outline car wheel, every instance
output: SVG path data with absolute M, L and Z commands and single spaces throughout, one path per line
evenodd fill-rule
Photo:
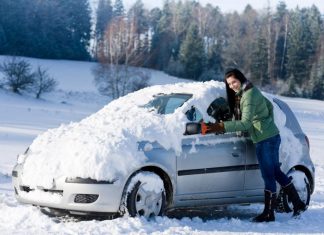
M 307 177 L 304 172 L 298 170 L 294 171 L 293 171 L 288 174 L 288 177 L 291 178 L 294 185 L 298 193 L 300 198 L 306 205 L 306 208 L 309 204 L 310 200 L 310 185 Z M 284 193 L 283 189 L 281 189 L 277 200 L 277 212 L 283 212 L 288 213 L 292 211 L 293 211 L 293 206 L 291 201 L 289 201 L 288 196 L 286 193 Z
M 166 203 L 165 188 L 162 180 L 157 174 L 150 172 L 144 171 L 135 175 L 132 179 L 127 189 L 127 193 L 126 208 L 130 216 L 134 217 L 137 216 L 143 216 L 149 218 L 162 215 L 164 211 Z

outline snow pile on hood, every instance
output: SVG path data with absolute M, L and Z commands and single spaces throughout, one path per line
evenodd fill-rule
M 30 146 L 28 153 L 19 157 L 19 162 L 25 161 L 22 180 L 25 185 L 51 187 L 53 178 L 66 177 L 75 177 L 90 178 L 98 180 L 112 180 L 127 175 L 133 170 L 141 166 L 146 160 L 145 155 L 138 150 L 138 141 L 156 141 L 167 149 L 173 149 L 178 156 L 181 152 L 181 141 L 185 128 L 186 119 L 184 112 L 190 108 L 193 103 L 198 104 L 197 108 L 202 111 L 206 111 L 210 103 L 217 97 L 225 95 L 225 86 L 223 82 L 210 81 L 208 82 L 180 83 L 169 85 L 161 85 L 149 87 L 127 95 L 111 102 L 98 112 L 79 122 L 61 126 L 56 129 L 51 129 L 37 137 Z M 153 96 L 160 93 L 168 94 L 173 93 L 190 93 L 194 96 L 172 114 L 161 115 L 142 107 L 155 97 Z M 207 113 L 203 112 L 203 118 L 207 121 L 211 120 Z

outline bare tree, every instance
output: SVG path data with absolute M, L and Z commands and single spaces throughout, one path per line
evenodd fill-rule
M 141 61 L 143 61 L 143 55 L 141 50 L 139 50 L 141 44 L 138 40 L 137 27 L 135 19 L 130 19 L 123 17 L 115 17 L 111 22 L 106 30 L 102 45 L 100 49 L 99 60 L 99 64 L 93 71 L 95 78 L 95 83 L 98 89 L 102 94 L 111 96 L 113 98 L 117 98 L 137 89 L 138 85 L 134 84 L 141 84 L 141 86 L 145 86 L 149 78 L 149 75 L 143 72 L 139 73 L 135 68 L 130 69 L 130 66 L 139 66 Z
M 143 70 L 144 69 L 133 67 L 129 67 L 125 70 L 125 65 L 115 65 L 113 66 L 105 64 L 100 63 L 94 68 L 93 73 L 95 77 L 95 83 L 99 91 L 102 95 L 106 95 L 112 97 L 113 99 L 117 98 L 126 94 L 143 88 L 148 85 L 148 81 L 151 75 Z M 119 77 L 119 80 L 115 79 Z
M 28 62 L 23 59 L 14 57 L 11 57 L 3 62 L 0 66 L 0 72 L 4 75 L 3 80 L 3 87 L 7 87 L 16 93 L 20 93 L 23 90 L 25 90 L 29 88 L 33 85 L 34 79 L 34 75 L 31 70 L 31 66 Z
M 49 72 L 45 69 L 41 68 L 41 66 L 38 66 L 36 71 L 34 74 L 34 79 L 33 88 L 31 88 L 35 91 L 36 95 L 36 98 L 39 99 L 41 95 L 41 94 L 53 91 L 56 87 L 58 84 L 58 82 L 47 73 Z

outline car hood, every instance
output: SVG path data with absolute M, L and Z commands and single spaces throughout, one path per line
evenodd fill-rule
M 201 112 L 207 122 L 210 118 L 205 112 L 209 104 L 217 97 L 225 94 L 225 87 L 223 82 L 210 81 L 208 82 L 182 83 L 167 85 L 152 86 L 130 94 L 113 101 L 96 113 L 79 122 L 61 126 L 55 129 L 50 129 L 36 138 L 31 145 L 28 152 L 20 157 L 18 162 L 23 163 L 23 184 L 34 186 L 51 187 L 54 178 L 65 177 L 75 177 L 90 178 L 98 180 L 113 180 L 125 176 L 145 163 L 146 157 L 142 151 L 138 151 L 138 141 L 144 141 L 157 142 L 167 149 L 173 149 L 178 156 L 181 152 L 181 141 L 187 120 L 183 112 L 194 104 Z M 158 93 L 189 93 L 194 96 L 172 114 L 160 115 L 143 107 Z

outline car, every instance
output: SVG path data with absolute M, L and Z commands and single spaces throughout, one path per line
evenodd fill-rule
M 76 123 L 65 124 L 55 129 L 51 129 L 38 136 L 24 153 L 20 155 L 12 173 L 13 185 L 16 197 L 19 202 L 38 206 L 45 212 L 53 214 L 63 212 L 73 215 L 101 215 L 111 219 L 123 215 L 151 217 L 163 215 L 168 211 L 179 208 L 203 208 L 221 205 L 256 203 L 264 201 L 264 186 L 255 152 L 254 146 L 247 132 L 200 135 L 199 124 L 202 120 L 206 122 L 217 122 L 231 120 L 233 116 L 228 106 L 224 83 L 216 81 L 193 82 L 151 86 L 129 94 L 111 102 L 96 113 Z M 292 179 L 302 200 L 308 205 L 314 189 L 315 169 L 310 156 L 309 141 L 288 105 L 276 96 L 264 93 L 274 106 L 274 116 L 276 124 L 280 130 L 281 139 L 280 154 L 281 169 Z M 292 204 L 278 184 L 278 212 L 288 212 L 292 210 Z

